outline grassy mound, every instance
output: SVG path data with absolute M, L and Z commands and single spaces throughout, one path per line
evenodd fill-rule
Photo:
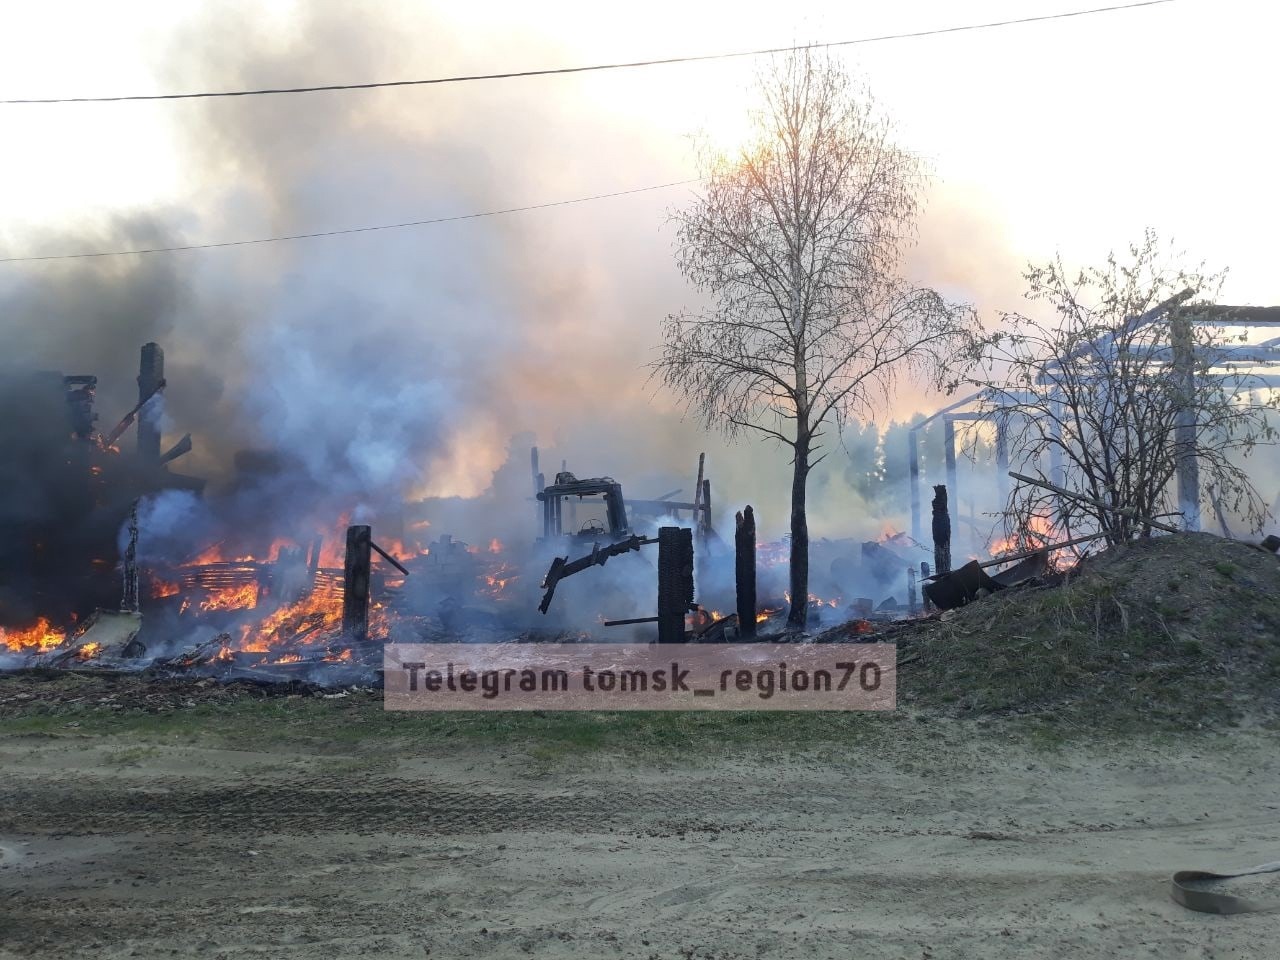
M 946 620 L 929 620 L 899 634 L 899 702 L 961 714 L 1035 713 L 1088 722 L 1189 727 L 1280 715 L 1280 559 L 1253 546 L 1207 534 L 1178 534 L 1113 548 L 1085 561 L 1062 585 L 1005 590 L 950 613 Z

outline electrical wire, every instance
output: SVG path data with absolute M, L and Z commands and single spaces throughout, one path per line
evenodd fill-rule
M 68 260 L 189 251 L 261 244 L 399 229 L 490 217 L 577 204 L 658 190 L 699 182 L 703 177 L 589 196 L 459 215 L 395 223 L 259 238 L 173 246 L 65 254 L 10 257 L 0 257 L 0 263 Z
M 1144 8 L 1170 3 L 1175 0 L 1142 0 L 1137 2 L 1021 18 L 922 30 L 839 41 L 731 52 L 557 68 L 443 77 L 426 79 L 219 91 L 161 94 L 0 99 L 0 105 L 37 104 L 92 103 L 223 98 L 359 90 L 382 88 L 436 85 L 477 81 L 522 78 L 616 70 L 751 57 L 788 52 L 806 48 L 832 48 L 966 32 Z

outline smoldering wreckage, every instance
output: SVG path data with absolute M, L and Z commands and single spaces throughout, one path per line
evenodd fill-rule
M 712 524 L 712 484 L 700 455 L 691 498 L 676 489 L 651 499 L 630 498 L 612 477 L 578 478 L 563 464 L 548 483 L 534 447 L 526 544 L 474 546 L 432 530 L 407 506 L 401 515 L 374 527 L 338 516 L 317 524 L 310 538 L 276 536 L 269 522 L 223 526 L 183 558 L 147 561 L 139 515 L 166 492 L 202 497 L 207 483 L 173 468 L 194 447 L 190 433 L 165 448 L 159 418 L 147 415 L 166 389 L 163 350 L 150 342 L 141 348 L 137 404 L 106 433 L 98 430 L 94 375 L 41 372 L 5 383 L 11 408 L 35 410 L 36 430 L 7 426 L 8 465 L 0 473 L 0 502 L 7 504 L 0 567 L 0 668 L 139 673 L 159 678 L 200 677 L 325 686 L 380 686 L 384 642 L 602 641 L 713 642 L 736 640 L 867 642 L 898 638 L 916 622 L 935 619 L 996 591 L 1051 585 L 1071 575 L 1052 563 L 1059 550 L 1094 538 L 1053 541 L 1041 534 L 1033 548 L 952 566 L 947 486 L 934 487 L 930 546 L 889 530 L 877 541 L 817 541 L 811 545 L 812 569 L 827 572 L 809 603 L 809 632 L 787 630 L 786 543 L 758 543 L 752 507 L 738 511 L 733 535 L 722 537 Z M 236 456 L 239 489 L 252 491 L 254 478 L 285 468 L 268 453 L 247 450 Z M 656 609 L 641 616 L 609 617 L 609 604 L 651 603 L 656 583 Z M 583 605 L 594 606 L 590 630 L 581 627 Z M 614 584 L 608 576 L 626 563 L 629 574 Z M 1261 545 L 1275 553 L 1280 540 L 1272 535 Z M 1018 481 L 1046 485 L 1035 478 L 1013 474 Z M 556 615 L 559 605 L 580 616 Z

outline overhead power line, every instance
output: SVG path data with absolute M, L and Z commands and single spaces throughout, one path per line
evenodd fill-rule
M 404 222 L 269 237 L 173 246 L 66 254 L 7 257 L 0 258 L 0 263 L 68 260 L 188 251 L 252 245 L 390 230 L 483 218 L 570 205 L 647 192 L 698 182 L 704 178 L 692 178 L 684 180 L 589 196 L 459 215 Z
M 1143 8 L 1174 2 L 1174 0 L 1144 0 L 1137 2 L 1005 20 L 938 28 L 837 41 L 712 54 L 663 58 L 580 66 L 407 80 L 256 89 L 159 94 L 2 99 L 0 104 L 104 103 L 109 102 L 198 99 L 324 92 L 430 85 L 604 71 L 750 57 L 789 52 L 807 47 L 831 48 L 966 32 Z

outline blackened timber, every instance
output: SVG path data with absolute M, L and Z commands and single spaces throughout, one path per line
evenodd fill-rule
M 1195 405 L 1196 401 L 1195 345 L 1190 318 L 1185 313 L 1176 310 L 1171 313 L 1169 325 L 1173 354 L 1173 369 L 1178 391 L 1174 431 L 1177 456 L 1176 466 L 1177 492 L 1184 528 L 1193 531 L 1200 530 L 1200 491 L 1197 440 L 1198 412 Z
M 659 529 L 658 582 L 658 643 L 679 643 L 685 639 L 685 615 L 694 608 L 694 556 L 692 532 L 689 528 L 663 527 Z
M 948 509 L 947 485 L 934 485 L 935 494 L 932 503 L 932 534 L 934 546 L 935 575 L 939 576 L 949 573 L 951 569 L 951 525 Z
M 371 528 L 367 525 L 352 525 L 347 528 L 343 598 L 343 633 L 350 641 L 360 643 L 368 640 L 368 617 L 371 564 Z
M 141 410 L 150 399 L 165 388 L 166 382 L 162 379 L 154 387 L 133 409 L 128 412 L 105 438 L 105 445 L 112 446 L 134 422 Z M 156 460 L 159 456 L 157 440 L 157 447 Z
M 123 591 L 120 612 L 138 613 L 140 609 L 139 574 L 137 552 L 139 530 L 138 521 L 138 502 L 136 499 L 132 504 L 128 529 L 129 538 L 123 561 Z
M 680 510 L 698 510 L 699 504 L 686 501 L 678 501 L 662 499 L 640 500 L 628 497 L 626 501 L 628 507 L 650 513 L 669 513 Z
M 748 504 L 742 512 L 736 513 L 735 550 L 735 568 L 736 602 L 740 637 L 751 638 L 756 634 L 757 588 L 756 569 L 756 526 L 753 508 Z
M 709 537 L 713 531 L 712 524 L 711 487 L 709 478 L 703 480 L 703 487 L 701 501 L 703 516 L 703 525 L 704 537 Z
M 917 429 L 909 429 L 907 436 L 909 455 L 909 472 L 912 536 L 917 541 L 922 539 L 921 528 L 919 478 L 919 457 Z
M 406 576 L 410 576 L 410 571 L 405 567 L 389 553 L 374 542 L 370 541 L 370 546 L 372 550 L 395 567 L 399 571 Z
M 560 581 L 567 577 L 596 565 L 602 565 L 611 557 L 638 549 L 644 545 L 660 542 L 657 538 L 644 538 L 634 535 L 625 540 L 603 547 L 595 543 L 591 553 L 572 561 L 565 557 L 555 557 L 541 585 L 545 592 L 539 607 L 541 613 L 546 614 L 553 597 L 556 587 Z
M 323 537 L 318 535 L 312 541 L 308 563 L 308 567 L 309 583 L 313 585 L 315 581 L 320 565 L 323 542 Z
M 140 370 L 137 380 L 139 409 L 164 386 L 164 352 L 155 342 L 148 342 L 141 349 Z M 161 432 L 157 416 L 153 413 L 143 413 L 139 420 L 137 435 L 137 450 L 140 457 L 153 462 L 160 460 Z
M 186 434 L 178 441 L 165 453 L 159 459 L 159 463 L 164 464 L 168 463 L 188 453 L 192 450 L 192 443 L 191 434 Z

